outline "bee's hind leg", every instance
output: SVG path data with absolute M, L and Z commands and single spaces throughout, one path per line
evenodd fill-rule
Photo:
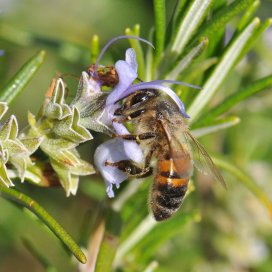
M 106 161 L 105 164 L 106 166 L 110 166 L 115 167 L 121 171 L 122 171 L 133 177 L 140 178 L 146 177 L 152 175 L 153 170 L 151 166 L 143 167 L 143 168 L 138 166 L 136 163 L 131 160 L 120 160 L 122 161 L 114 162 L 110 162 Z

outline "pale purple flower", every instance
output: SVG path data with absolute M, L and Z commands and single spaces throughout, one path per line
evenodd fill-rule
M 132 160 L 139 163 L 143 160 L 143 152 L 136 142 L 124 140 L 120 138 L 116 138 L 105 143 L 99 146 L 96 151 L 94 157 L 96 166 L 105 180 L 107 188 L 106 190 L 109 197 L 113 197 L 114 195 L 112 187 L 114 183 L 118 189 L 121 182 L 128 178 L 128 175 L 115 167 L 105 165 L 105 161 L 114 162 L 122 160 Z M 136 52 L 130 47 L 126 52 L 125 60 L 120 60 L 115 63 L 115 68 L 118 75 L 119 81 L 107 98 L 105 108 L 101 115 L 99 122 L 105 122 L 107 125 L 111 123 L 117 135 L 129 134 L 129 132 L 123 124 L 112 122 L 114 117 L 114 113 L 118 106 L 115 102 L 119 101 L 125 91 L 131 86 L 138 75 L 137 72 L 138 65 L 136 59 Z M 100 60 L 101 56 L 113 41 L 118 39 L 118 37 L 108 43 L 101 52 L 98 60 Z M 120 38 L 129 38 L 127 37 L 121 36 Z M 98 67 L 98 61 L 95 66 Z M 140 39 L 148 43 L 147 41 Z
M 140 147 L 133 141 L 124 140 L 120 138 L 116 138 L 100 145 L 97 149 L 94 156 L 95 160 L 95 164 L 106 182 L 107 189 L 106 190 L 109 197 L 114 197 L 113 189 L 112 188 L 114 183 L 118 189 L 120 183 L 129 177 L 124 173 L 115 167 L 105 165 L 106 160 L 110 162 L 116 162 L 122 160 L 132 160 L 139 163 L 143 160 L 143 153 Z M 104 122 L 111 122 L 117 134 L 119 135 L 130 134 L 126 127 L 122 124 L 111 121 L 114 117 L 114 113 L 118 106 L 115 104 L 121 97 L 125 90 L 131 86 L 133 82 L 137 77 L 137 68 L 136 55 L 133 49 L 131 48 L 126 50 L 126 60 L 120 60 L 116 62 L 115 67 L 118 74 L 119 80 L 118 84 L 117 84 L 109 95 L 106 101 L 106 105 L 104 113 L 100 118 L 104 117 Z
M 0 49 L 0 57 L 4 55 L 5 54 L 4 50 Z

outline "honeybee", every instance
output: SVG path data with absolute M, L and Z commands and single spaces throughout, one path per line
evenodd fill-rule
M 110 165 L 116 167 L 120 170 L 125 172 L 130 176 L 139 177 L 144 177 L 152 174 L 153 170 L 151 164 L 151 159 L 155 157 L 157 161 L 154 176 L 154 180 L 150 192 L 150 207 L 155 219 L 161 221 L 168 219 L 178 210 L 181 205 L 187 190 L 189 180 L 193 174 L 194 165 L 201 170 L 208 173 L 226 187 L 224 179 L 216 167 L 208 154 L 204 148 L 193 136 L 190 132 L 185 118 L 181 113 L 179 108 L 170 97 L 155 89 L 146 89 L 137 91 L 125 98 L 122 106 L 115 111 L 116 118 L 113 121 L 121 123 L 125 123 L 129 121 L 134 123 L 135 134 L 121 135 L 115 136 L 128 140 L 136 141 L 143 149 L 145 157 L 144 167 L 141 167 L 132 161 L 126 160 L 115 162 L 106 162 L 106 165 Z

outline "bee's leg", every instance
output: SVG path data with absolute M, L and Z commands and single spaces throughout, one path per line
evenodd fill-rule
M 152 175 L 153 169 L 150 165 L 151 159 L 154 151 L 152 148 L 148 153 L 145 158 L 145 166 L 143 167 L 139 167 L 136 163 L 131 160 L 123 160 L 116 162 L 110 162 L 106 161 L 105 164 L 111 166 L 116 167 L 120 170 L 126 173 L 130 176 L 141 178 L 146 177 Z
M 152 147 L 147 154 L 145 158 L 145 168 L 150 167 L 151 159 L 154 152 L 154 147 Z
M 117 109 L 114 114 L 117 116 L 123 116 L 119 118 L 117 117 L 118 118 L 113 118 L 112 122 L 124 123 L 128 121 L 130 121 L 138 117 L 147 111 L 144 109 L 137 110 L 128 115 L 122 114 L 118 112 L 118 109 Z
M 130 176 L 141 178 L 146 177 L 151 175 L 153 171 L 152 167 L 146 167 L 142 168 L 137 165 L 136 163 L 131 160 L 120 160 L 122 161 L 114 162 L 110 162 L 106 161 L 105 164 L 107 166 L 112 166 L 117 168 L 121 171 L 126 173 Z
M 138 135 L 128 134 L 116 135 L 118 134 L 113 135 L 113 137 L 118 138 L 116 137 L 121 138 L 126 140 L 137 141 L 135 142 L 140 143 L 140 141 L 145 140 L 151 139 L 156 137 L 157 135 L 157 133 L 153 132 L 146 132 L 148 133 L 143 133 Z

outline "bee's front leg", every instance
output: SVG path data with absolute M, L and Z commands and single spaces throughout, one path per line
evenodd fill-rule
M 122 161 L 114 162 L 110 162 L 106 161 L 105 164 L 106 166 L 110 166 L 118 168 L 121 171 L 126 173 L 130 176 L 141 178 L 146 177 L 152 175 L 153 169 L 153 168 L 149 166 L 147 167 L 140 167 L 134 162 L 130 160 L 120 160 Z
M 144 113 L 145 113 L 146 110 L 144 109 L 137 110 L 127 115 L 126 115 L 117 111 L 119 110 L 117 109 L 114 114 L 115 115 L 118 117 L 112 119 L 113 122 L 124 123 L 128 121 L 130 121 L 140 116 Z
M 129 134 L 125 134 L 117 135 L 119 134 L 114 134 L 113 137 L 117 138 L 121 138 L 125 140 L 137 141 L 135 142 L 140 143 L 140 141 L 145 140 L 151 139 L 156 137 L 157 135 L 157 133 L 153 132 L 146 132 L 148 133 L 144 133 L 137 135 Z

